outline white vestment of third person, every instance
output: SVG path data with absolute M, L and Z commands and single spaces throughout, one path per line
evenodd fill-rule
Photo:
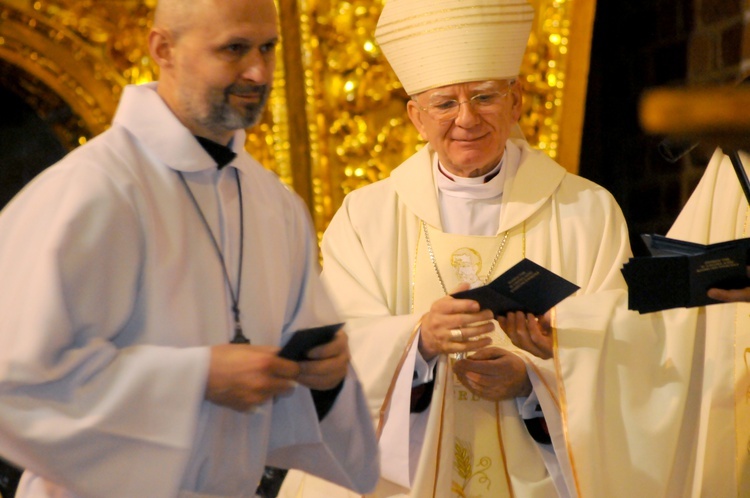
M 557 376 L 547 381 L 559 383 L 569 451 L 581 497 L 734 497 L 750 495 L 750 395 L 750 303 L 715 304 L 703 307 L 674 309 L 641 315 L 627 309 L 627 294 L 621 291 L 569 298 L 557 307 L 555 326 L 557 330 Z M 706 244 L 748 237 L 749 209 L 728 157 L 717 150 L 697 188 L 667 235 L 672 238 Z M 749 157 L 741 155 L 746 165 Z

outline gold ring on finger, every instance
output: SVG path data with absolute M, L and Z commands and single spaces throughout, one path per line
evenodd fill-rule
M 458 329 L 451 329 L 451 339 L 456 342 L 462 342 L 464 341 L 464 337 L 462 332 L 461 329 L 457 328 Z

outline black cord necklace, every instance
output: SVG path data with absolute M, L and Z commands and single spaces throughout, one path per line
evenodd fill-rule
M 244 222 L 241 184 L 239 178 L 239 172 L 235 167 L 235 177 L 238 190 L 240 226 L 239 261 L 237 279 L 237 289 L 235 293 L 230 280 L 224 257 L 209 224 L 192 191 L 186 181 L 181 171 L 177 171 L 178 175 L 198 214 L 211 240 L 222 267 L 224 278 L 229 289 L 232 302 L 232 310 L 234 318 L 234 336 L 230 343 L 237 344 L 249 344 L 250 342 L 243 332 L 240 320 L 239 299 L 240 295 L 244 242 Z

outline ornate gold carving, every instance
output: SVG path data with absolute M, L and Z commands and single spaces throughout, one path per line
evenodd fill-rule
M 52 29 L 78 38 L 83 43 L 79 49 L 86 52 L 93 57 L 92 64 L 101 78 L 109 82 L 113 89 L 120 88 L 126 83 L 138 83 L 152 81 L 156 69 L 148 56 L 146 37 L 151 24 L 151 15 L 157 0 L 38 0 L 31 2 L 34 11 L 40 14 Z
M 276 173 L 284 184 L 296 190 L 304 186 L 295 183 L 291 166 L 288 112 L 284 76 L 285 69 L 283 59 L 279 56 L 276 71 L 274 78 L 274 88 L 270 95 L 267 107 L 261 120 L 257 125 L 247 131 L 246 148 L 263 166 Z
M 385 62 L 374 39 L 374 32 L 383 2 L 368 0 L 342 1 L 312 1 L 300 0 L 301 45 L 305 74 L 306 109 L 310 132 L 311 176 L 313 183 L 313 214 L 318 230 L 322 231 L 348 192 L 388 176 L 390 170 L 418 149 L 422 143 L 405 114 L 406 95 L 397 79 Z
M 535 25 L 531 35 L 521 69 L 524 86 L 524 110 L 520 125 L 530 144 L 544 151 L 552 158 L 556 158 L 559 141 L 559 128 L 566 77 L 565 66 L 569 32 L 571 2 L 542 0 L 535 0 Z
M 54 100 L 56 96 L 66 102 L 81 121 L 81 128 L 89 131 L 78 138 L 80 143 L 104 130 L 109 124 L 122 88 L 127 82 L 126 75 L 138 67 L 139 61 L 128 61 L 126 55 L 128 46 L 143 46 L 143 40 L 133 40 L 130 45 L 122 43 L 119 50 L 110 33 L 122 33 L 123 39 L 132 38 L 132 30 L 111 25 L 106 22 L 108 9 L 115 9 L 129 2 L 76 2 L 12 1 L 0 6 L 0 58 L 10 63 L 6 68 L 22 77 L 26 73 L 43 84 L 34 88 L 49 87 L 48 99 Z M 111 18 L 135 19 L 118 12 L 112 12 Z M 132 48 L 135 53 L 142 49 Z

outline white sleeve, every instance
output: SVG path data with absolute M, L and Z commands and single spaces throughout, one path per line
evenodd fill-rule
M 209 348 L 177 348 L 166 345 L 139 345 L 121 337 L 136 302 L 139 273 L 144 258 L 141 229 L 138 218 L 121 191 L 108 177 L 90 169 L 72 169 L 56 166 L 36 178 L 0 215 L 0 239 L 9 243 L 0 244 L 0 272 L 5 290 L 0 292 L 0 395 L 0 452 L 6 458 L 81 495 L 118 497 L 175 495 L 192 446 L 209 363 Z M 166 411 L 171 416 L 153 416 Z
M 379 474 L 379 465 L 377 441 L 362 388 L 354 370 L 351 366 L 332 407 L 323 420 L 319 422 L 309 389 L 299 385 L 292 395 L 274 398 L 269 464 L 284 468 L 296 468 L 361 493 L 370 492 L 376 485 Z M 313 237 L 310 223 L 300 225 L 303 239 L 298 244 L 300 255 L 294 259 L 305 262 L 302 270 L 305 275 L 293 318 L 284 333 L 289 334 L 298 329 L 309 326 L 338 322 L 339 318 L 319 277 L 317 258 L 317 246 Z M 307 220 L 301 203 L 297 203 L 300 220 Z
M 436 356 L 429 361 L 425 360 L 417 348 L 417 349 L 413 374 L 412 387 L 414 387 L 425 384 L 434 380 L 435 368 L 440 357 Z M 421 331 L 418 332 L 415 340 L 417 345 L 419 342 L 419 338 Z

